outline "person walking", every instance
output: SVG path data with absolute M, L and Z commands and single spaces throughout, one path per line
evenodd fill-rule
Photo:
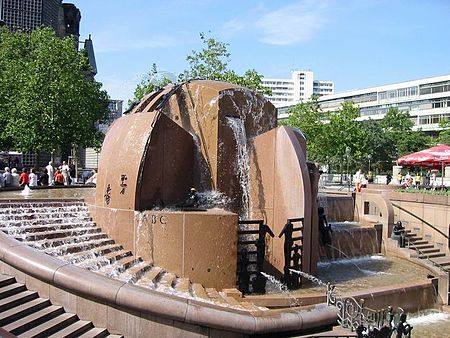
M 61 174 L 63 175 L 64 179 L 64 185 L 69 185 L 69 166 L 66 162 L 67 161 L 63 161 L 63 162 L 60 168 Z
M 49 177 L 48 185 L 50 186 L 54 185 L 54 173 L 53 162 L 51 161 L 48 162 L 50 163 L 46 166 L 47 172 L 47 173 Z

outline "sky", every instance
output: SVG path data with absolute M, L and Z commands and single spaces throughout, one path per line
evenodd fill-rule
M 126 104 L 132 98 L 135 87 L 150 70 L 153 63 L 157 65 L 159 71 L 177 75 L 188 67 L 186 56 L 203 48 L 200 38 L 201 31 L 218 40 L 228 44 L 228 50 L 231 54 L 229 67 L 242 75 L 247 69 L 254 69 L 265 77 L 290 78 L 292 70 L 310 70 L 314 72 L 314 79 L 334 81 L 336 92 L 369 87 L 435 76 L 450 74 L 450 0 L 440 0 L 222 0 L 64 0 L 75 4 L 81 10 L 80 41 L 91 35 L 93 41 L 98 72 L 96 80 L 102 83 L 112 99 L 122 99 Z

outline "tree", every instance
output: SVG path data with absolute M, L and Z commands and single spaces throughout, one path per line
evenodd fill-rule
M 287 120 L 283 123 L 292 127 L 300 129 L 305 136 L 307 144 L 308 154 L 308 160 L 313 161 L 326 162 L 326 154 L 324 151 L 324 146 L 326 142 L 326 126 L 323 121 L 324 117 L 319 105 L 317 96 L 312 96 L 311 99 L 306 102 L 302 102 L 291 108 Z
M 129 106 L 131 106 L 135 103 L 138 103 L 145 95 L 165 86 L 173 81 L 165 74 L 157 71 L 157 64 L 153 63 L 150 71 L 146 74 L 138 85 L 135 89 L 134 94 L 134 98 L 128 101 Z
M 432 142 L 430 138 L 424 134 L 421 130 L 417 131 L 412 130 L 414 123 L 411 119 L 408 111 L 400 111 L 396 108 L 390 108 L 382 120 L 381 125 L 387 136 L 395 146 L 394 152 L 392 154 L 392 159 L 394 160 L 399 157 L 426 148 Z
M 0 134 L 0 143 L 22 151 L 35 152 L 45 151 L 51 153 L 60 148 L 69 148 L 74 145 L 85 147 L 99 145 L 102 137 L 95 126 L 100 121 L 106 119 L 108 112 L 108 94 L 101 89 L 101 84 L 85 76 L 89 66 L 85 52 L 77 50 L 75 41 L 70 37 L 59 39 L 52 29 L 46 28 L 38 29 L 31 32 L 11 32 L 4 28 L 0 32 L 0 98 L 0 116 L 2 123 Z
M 327 138 L 327 149 L 326 147 L 327 156 L 340 160 L 347 156 L 351 156 L 352 162 L 359 162 L 363 160 L 364 150 L 364 134 L 359 123 L 356 119 L 360 116 L 359 108 L 355 106 L 352 102 L 344 102 L 341 106 L 340 110 L 330 114 L 329 123 L 326 128 Z
M 392 154 L 395 153 L 395 146 L 385 132 L 378 121 L 370 119 L 361 122 L 361 128 L 363 132 L 363 141 L 365 154 L 362 159 L 364 161 L 368 161 L 370 155 L 373 164 L 373 168 L 378 170 L 383 171 L 392 166 Z M 364 166 L 362 162 L 360 166 Z
M 227 82 L 251 89 L 262 94 L 270 94 L 272 90 L 261 85 L 262 75 L 253 69 L 247 70 L 242 76 L 227 67 L 231 56 L 228 50 L 228 44 L 219 41 L 212 37 L 207 36 L 205 33 L 200 33 L 200 38 L 205 47 L 199 51 L 194 50 L 185 58 L 190 67 L 178 75 L 178 82 L 183 82 L 193 79 L 214 80 Z M 172 80 L 162 74 L 158 71 L 155 63 L 153 63 L 151 70 L 137 86 L 134 93 L 134 98 L 128 102 L 130 107 L 134 103 L 139 102 L 143 96 L 172 82 Z

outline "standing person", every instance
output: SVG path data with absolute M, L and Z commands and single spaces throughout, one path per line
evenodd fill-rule
M 389 185 L 392 179 L 392 175 L 388 172 L 386 176 L 386 184 Z
M 29 175 L 29 186 L 32 187 L 36 187 L 38 184 L 38 177 L 36 173 L 34 167 L 33 169 L 32 167 L 31 172 Z
M 415 186 L 418 187 L 420 186 L 421 182 L 421 177 L 420 172 L 417 172 L 415 176 Z
M 9 167 L 5 167 L 5 172 L 3 174 L 4 183 L 5 187 L 13 186 L 12 185 L 12 176 Z
M 39 179 L 39 185 L 44 186 L 48 186 L 49 184 L 49 176 L 47 172 L 47 170 L 48 169 L 44 168 L 44 172 Z
M 66 162 L 67 161 L 63 161 L 63 162 L 60 168 L 61 174 L 63 175 L 64 179 L 64 185 L 69 185 L 69 167 Z
M 70 184 L 75 184 L 76 182 L 76 169 L 75 165 L 72 160 L 69 164 L 69 172 Z
M 364 179 L 364 174 L 362 172 L 360 168 L 356 173 L 355 176 L 355 191 L 357 192 L 361 192 L 362 183 L 363 177 Z
M 49 163 L 46 167 L 49 178 L 48 185 L 50 186 L 54 185 L 54 173 L 53 162 L 51 161 L 49 161 Z
M 11 186 L 15 187 L 19 187 L 19 174 L 17 172 L 17 168 L 12 168 L 11 173 L 12 178 L 12 182 Z
M 28 169 L 24 167 L 22 170 L 22 172 L 19 178 L 19 185 L 20 187 L 24 187 L 29 184 L 29 178 Z

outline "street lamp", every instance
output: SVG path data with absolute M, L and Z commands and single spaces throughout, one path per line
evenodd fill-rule
M 371 170 L 371 163 L 372 155 L 370 154 L 367 155 L 368 161 L 368 172 L 372 171 Z
M 345 152 L 347 161 L 347 179 L 348 189 L 350 192 L 351 179 L 350 181 L 349 165 L 351 149 L 348 145 L 345 149 Z

